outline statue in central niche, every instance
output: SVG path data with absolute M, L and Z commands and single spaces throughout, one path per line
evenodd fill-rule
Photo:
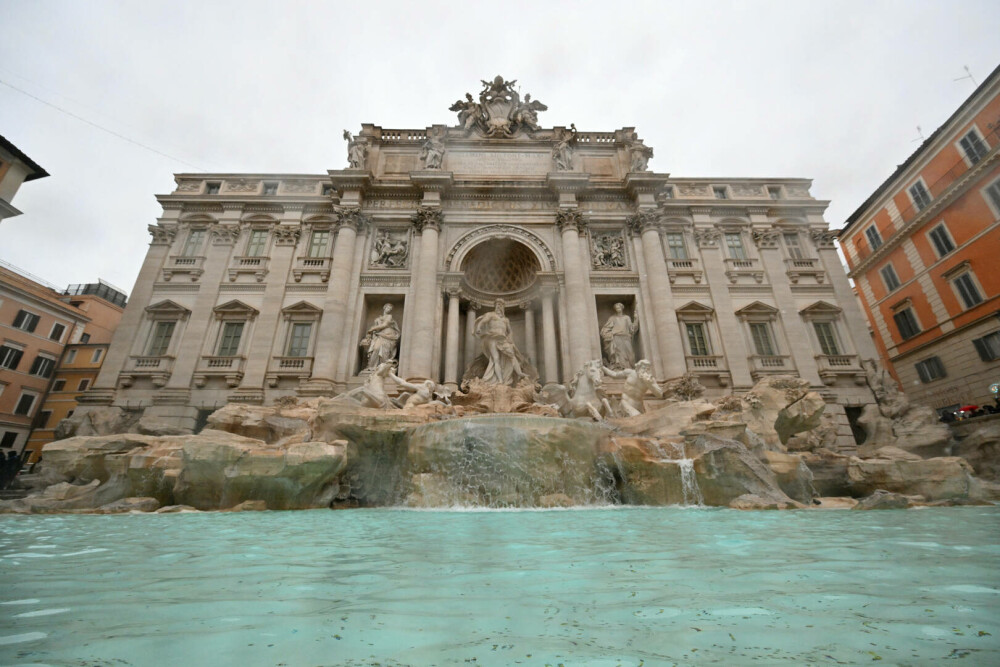
M 635 355 L 633 345 L 633 338 L 639 328 L 638 315 L 634 312 L 632 318 L 624 314 L 624 303 L 614 303 L 614 314 L 610 316 L 602 328 L 600 334 L 609 368 L 616 370 L 631 369 L 635 364 Z
M 367 330 L 365 338 L 361 341 L 361 346 L 367 349 L 368 360 L 367 371 L 374 371 L 380 364 L 394 361 L 400 336 L 400 330 L 391 313 L 393 309 L 392 304 L 386 303 L 383 307 L 383 314 L 375 319 L 374 324 Z
M 514 343 L 509 320 L 505 317 L 504 300 L 496 299 L 494 311 L 478 317 L 475 323 L 475 334 L 479 339 L 487 364 L 480 378 L 486 383 L 513 386 L 528 375 L 521 368 L 521 356 Z

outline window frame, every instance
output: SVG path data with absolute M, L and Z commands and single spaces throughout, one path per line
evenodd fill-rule
M 91 378 L 82 378 L 79 382 L 76 391 L 81 392 L 85 391 L 90 388 Z
M 922 176 L 914 181 L 911 185 L 907 187 L 906 191 L 913 205 L 917 211 L 922 211 L 929 207 L 934 199 L 926 185 Z M 916 189 L 917 194 L 913 193 Z M 923 200 L 926 195 L 926 201 Z
M 240 356 L 242 350 L 248 323 L 247 320 L 243 320 L 235 319 L 226 319 L 222 321 L 219 331 L 217 343 L 215 349 L 215 356 L 224 357 L 235 357 Z M 239 327 L 238 333 L 234 336 L 228 335 L 229 330 L 238 325 Z
M 64 378 L 58 378 L 53 381 L 52 389 L 51 392 L 56 393 L 65 391 L 66 381 Z
M 876 250 L 884 244 L 884 240 L 882 237 L 880 232 L 874 223 L 865 228 L 864 235 L 872 252 Z
M 313 335 L 314 322 L 310 321 L 290 321 L 288 330 L 284 357 L 305 358 L 311 357 L 311 351 Z M 295 330 L 299 327 L 308 327 L 308 334 L 305 340 L 304 354 L 299 354 L 293 353 L 299 348 L 292 348 L 296 340 Z
M 167 356 L 171 349 L 171 345 L 178 330 L 179 319 L 162 318 L 153 320 L 144 348 L 144 356 L 151 357 L 162 357 Z M 165 339 L 162 343 L 157 344 L 157 339 L 161 337 L 160 328 L 170 324 L 170 330 Z
M 78 349 L 74 348 L 67 351 L 65 361 L 66 364 L 74 364 L 77 356 L 77 350 Z
M 34 333 L 42 317 L 38 314 L 23 308 L 20 308 L 12 321 L 11 327 L 29 333 Z
M 47 379 L 52 377 L 57 363 L 57 359 L 45 353 L 38 353 L 29 368 L 28 375 Z
M 4 343 L 0 343 L 0 369 L 5 369 L 13 371 L 17 369 L 23 356 L 26 347 L 7 341 L 2 342 Z M 11 352 L 4 352 L 4 348 Z
M 39 394 L 22 389 L 21 393 L 12 410 L 12 414 L 19 416 L 32 417 L 32 413 L 36 405 Z M 30 398 L 31 401 L 24 412 L 20 411 L 22 403 L 26 398 Z
M 724 231 L 723 238 L 725 245 L 728 258 L 739 261 L 746 261 L 750 259 L 743 238 L 742 232 L 738 231 Z M 729 242 L 734 239 L 738 242 L 738 246 L 735 246 Z M 738 247 L 739 253 L 733 253 L 734 249 Z
M 686 339 L 686 344 L 689 356 L 713 356 L 713 352 L 711 342 L 711 337 L 708 330 L 707 322 L 699 321 L 683 321 L 685 327 Z M 703 347 L 703 351 L 696 351 L 692 342 L 692 329 L 700 330 L 701 341 L 699 341 Z
M 687 250 L 686 243 L 683 232 L 679 231 L 669 231 L 664 233 L 664 242 L 667 248 L 668 259 L 684 261 L 691 259 Z M 673 239 L 679 240 L 679 244 L 672 244 L 671 241 Z M 678 248 L 680 249 L 679 256 L 674 251 Z
M 244 257 L 266 257 L 270 238 L 269 230 L 264 228 L 251 228 L 248 234 L 246 244 L 244 248 Z
M 67 330 L 67 326 L 60 322 L 54 322 L 51 328 L 49 336 L 49 340 L 57 342 L 61 342 Z M 60 328 L 58 335 L 55 334 L 57 328 Z
M 954 272 L 948 275 L 948 280 L 958 300 L 964 311 L 970 310 L 985 302 L 986 298 L 981 286 L 971 268 L 966 268 L 963 270 Z M 967 280 L 969 284 L 965 286 L 966 291 L 970 289 L 977 299 L 974 303 L 968 303 L 965 293 L 958 283 L 964 279 Z
M 782 241 L 789 259 L 798 260 L 803 260 L 807 259 L 804 245 L 802 243 L 802 238 L 798 231 L 782 231 Z M 789 243 L 789 239 L 794 239 L 794 243 Z
M 977 125 L 973 124 L 968 131 L 956 140 L 954 144 L 968 167 L 972 167 L 980 162 L 989 154 L 990 148 L 983 135 L 979 130 Z M 962 142 L 966 140 L 970 135 L 974 136 L 975 141 L 970 143 L 977 143 L 983 150 L 982 154 L 974 156 L 966 149 Z
M 200 257 L 206 241 L 207 233 L 207 229 L 200 227 L 194 227 L 189 229 L 183 245 L 181 249 L 180 257 Z
M 921 360 L 915 363 L 914 366 L 918 374 L 919 379 L 922 384 L 927 384 L 947 377 L 947 372 L 939 356 L 935 355 Z M 934 374 L 939 370 L 941 374 Z
M 1000 176 L 980 189 L 980 193 L 986 201 L 987 205 L 992 211 L 996 219 L 1000 219 Z
M 891 261 L 886 263 L 883 267 L 879 269 L 879 274 L 888 295 L 900 288 L 902 284 L 894 267 Z M 886 279 L 886 271 L 891 273 L 892 279 L 895 283 L 894 286 L 889 285 L 890 281 Z
M 313 259 L 330 257 L 330 249 L 333 232 L 330 228 L 315 228 L 310 232 L 308 244 L 306 250 L 306 257 Z M 316 239 L 317 235 L 324 235 L 325 239 L 322 244 L 317 244 Z
M 924 331 L 911 301 L 907 300 L 902 305 L 892 309 L 894 323 L 898 333 L 902 341 L 910 340 L 921 334 Z M 913 324 L 914 330 L 910 335 L 906 335 L 901 326 L 898 317 L 904 316 L 907 312 L 909 317 L 902 317 L 907 320 L 907 325 Z
M 938 258 L 941 259 L 955 251 L 957 246 L 945 222 L 941 221 L 929 229 L 925 235 Z M 935 232 L 939 232 L 938 236 L 943 235 L 944 239 L 951 248 L 945 252 L 942 252 L 936 239 Z
M 102 359 L 103 355 L 103 348 L 98 348 L 93 351 L 90 363 L 95 364 L 100 363 Z
M 989 362 L 1000 360 L 1000 329 L 989 333 L 979 338 L 972 340 L 974 346 L 982 361 Z
M 749 321 L 748 325 L 753 352 L 756 356 L 767 357 L 781 356 L 777 344 L 772 324 L 770 321 L 762 320 L 757 321 Z M 758 336 L 754 333 L 758 330 L 764 332 L 764 340 L 770 349 L 769 351 L 762 351 L 759 343 Z

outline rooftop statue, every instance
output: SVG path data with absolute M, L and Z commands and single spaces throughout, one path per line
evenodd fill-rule
M 427 139 L 422 146 L 419 157 L 423 163 L 423 168 L 428 170 L 437 169 L 441 169 L 443 158 L 445 152 L 444 131 L 439 129 L 431 129 L 428 133 Z
M 368 142 L 360 137 L 353 137 L 348 130 L 344 130 L 343 137 L 348 143 L 348 156 L 349 168 L 354 169 L 364 169 L 368 153 Z
M 573 171 L 573 157 L 577 131 L 575 124 L 571 124 L 570 129 L 563 128 L 558 134 L 555 146 L 553 148 L 552 156 L 557 171 Z
M 482 80 L 483 88 L 476 103 L 471 93 L 466 93 L 465 99 L 456 101 L 449 109 L 458 113 L 459 126 L 469 133 L 474 128 L 478 128 L 486 137 L 513 137 L 521 128 L 531 132 L 538 129 L 537 112 L 547 110 L 547 106 L 536 100 L 532 100 L 528 93 L 522 102 L 519 92 L 513 88 L 516 80 L 506 81 L 499 74 L 491 81 Z

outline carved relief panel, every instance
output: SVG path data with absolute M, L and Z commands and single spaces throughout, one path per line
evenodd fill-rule
M 408 229 L 395 229 L 379 228 L 374 236 L 369 258 L 369 267 L 380 269 L 397 269 L 406 268 L 408 264 L 410 238 Z
M 619 270 L 628 268 L 628 263 L 625 239 L 623 234 L 619 231 L 603 231 L 593 230 L 591 234 L 591 251 L 592 267 L 596 270 Z

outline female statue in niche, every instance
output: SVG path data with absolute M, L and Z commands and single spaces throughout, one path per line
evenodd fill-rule
M 383 314 L 375 319 L 374 323 L 367 331 L 361 345 L 367 348 L 367 370 L 374 371 L 382 363 L 393 361 L 396 355 L 400 333 L 398 325 L 394 320 L 391 313 L 393 309 L 392 304 L 386 303 L 383 307 Z
M 614 304 L 614 314 L 610 316 L 602 328 L 600 334 L 609 367 L 615 370 L 632 369 L 636 361 L 633 345 L 633 338 L 639 327 L 638 317 L 634 313 L 632 318 L 624 314 L 624 305 L 620 302 Z

